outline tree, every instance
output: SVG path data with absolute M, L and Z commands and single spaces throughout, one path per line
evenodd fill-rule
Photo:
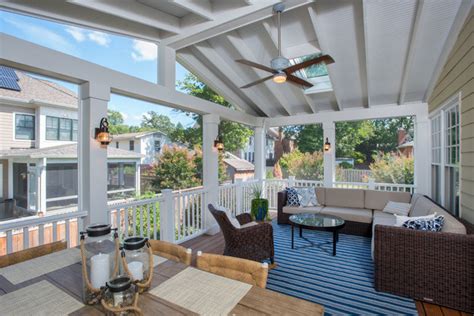
M 171 121 L 169 117 L 158 113 L 153 111 L 148 111 L 147 114 L 142 116 L 141 130 L 157 130 L 167 135 L 171 135 L 174 132 L 175 126 Z
M 372 176 L 375 180 L 375 182 L 388 183 L 410 184 L 414 184 L 414 161 L 412 157 L 407 157 L 399 154 L 393 153 L 380 153 L 374 157 L 374 162 L 370 164 L 370 169 L 372 172 Z
M 316 151 L 321 151 L 323 147 L 323 130 L 321 124 L 311 124 L 309 125 L 303 125 L 297 135 L 296 140 L 296 144 L 299 150 L 304 153 L 312 153 Z
M 294 176 L 298 179 L 315 180 L 322 180 L 324 175 L 324 171 L 323 154 L 321 151 L 316 151 L 312 153 L 303 153 L 297 149 L 290 153 L 284 154 L 281 158 L 279 162 L 285 177 Z
M 126 133 L 130 132 L 130 128 L 129 126 L 124 124 L 123 114 L 118 111 L 111 110 L 109 109 L 107 114 L 109 125 L 109 132 L 114 135 Z
M 249 138 L 254 132 L 248 127 L 238 123 L 229 121 L 222 121 L 220 124 L 220 133 L 223 139 L 225 149 L 229 151 L 235 151 L 239 149 L 243 149 L 248 142 Z M 224 98 L 215 92 L 208 86 L 192 74 L 187 74 L 183 81 L 177 83 L 180 89 L 190 95 L 192 95 L 229 108 L 235 108 L 230 104 Z M 196 122 L 195 126 L 188 129 L 184 132 L 183 137 L 190 146 L 202 143 L 202 116 L 195 114 L 190 114 Z
M 362 121 L 356 121 L 336 122 L 336 157 L 353 158 L 355 159 L 357 163 L 363 163 L 367 161 L 364 153 L 357 150 L 357 147 L 364 142 L 369 142 L 370 138 L 374 136 L 374 129 L 371 121 L 367 120 Z

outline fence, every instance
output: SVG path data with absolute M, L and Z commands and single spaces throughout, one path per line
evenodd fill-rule
M 347 169 L 337 168 L 336 175 L 336 177 L 337 181 L 344 182 L 367 182 L 369 178 L 373 177 L 372 176 L 372 171 L 370 170 L 354 169 Z

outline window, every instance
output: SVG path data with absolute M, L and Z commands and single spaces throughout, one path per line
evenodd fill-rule
M 116 147 L 118 150 L 119 146 L 119 142 L 116 142 Z
M 35 138 L 35 117 L 34 115 L 24 114 L 15 114 L 15 139 L 26 140 L 34 140 Z
M 134 142 L 135 141 L 131 140 L 129 142 L 129 149 L 130 151 L 134 151 Z
M 54 117 L 46 116 L 46 139 L 49 140 L 73 141 L 77 141 L 78 129 L 78 121 L 71 119 Z
M 154 145 L 155 153 L 156 153 L 160 152 L 161 148 L 161 142 L 160 140 L 156 140 L 154 141 Z
M 460 192 L 459 171 L 460 149 L 460 127 L 459 104 L 459 94 L 447 102 L 444 106 L 431 120 L 432 160 L 432 198 L 455 215 L 459 215 L 459 198 Z

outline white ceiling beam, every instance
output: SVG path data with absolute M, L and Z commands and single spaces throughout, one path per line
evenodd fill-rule
M 181 33 L 175 36 L 171 36 L 163 40 L 163 44 L 172 47 L 177 50 L 194 44 L 250 24 L 267 18 L 273 16 L 272 6 L 277 3 L 281 2 L 281 0 L 260 0 L 250 5 L 241 7 L 227 12 L 223 12 L 215 16 L 215 20 L 184 27 Z M 315 0 L 287 0 L 285 3 L 286 7 L 286 11 L 311 3 Z
M 398 100 L 398 104 L 400 105 L 404 104 L 405 100 L 406 91 L 408 78 L 415 54 L 417 45 L 416 44 L 419 29 L 420 19 L 424 3 L 424 0 L 417 1 L 415 20 L 411 32 L 410 38 L 410 42 L 405 63 L 402 79 L 400 92 Z
M 226 37 L 233 47 L 243 59 L 246 59 L 251 61 L 258 62 L 255 57 L 251 49 L 247 45 L 243 39 L 235 32 L 232 34 L 227 34 Z M 286 98 L 283 94 L 279 89 L 272 89 L 270 86 L 271 82 L 268 81 L 261 83 L 259 89 L 264 85 L 267 89 L 269 94 L 274 96 L 275 98 L 288 115 L 292 115 L 294 114 L 290 107 Z M 250 71 L 254 73 L 258 78 L 262 78 L 261 72 L 250 66 L 242 65 L 236 63 L 236 67 L 246 67 Z M 271 73 L 265 72 L 267 77 Z M 257 87 L 251 87 L 250 89 L 254 89 Z
M 248 101 L 245 100 L 231 89 L 214 73 L 209 69 L 205 63 L 196 57 L 191 50 L 191 48 L 186 48 L 178 53 L 177 59 L 181 65 L 188 69 L 213 90 L 220 94 L 227 101 L 237 108 L 242 110 L 251 115 L 258 115 L 248 104 Z
M 368 56 L 369 47 L 368 28 L 368 22 L 367 1 L 369 0 L 363 0 L 362 4 L 363 12 L 363 24 L 364 34 L 365 56 L 366 75 L 367 87 L 367 107 L 370 108 L 371 106 L 371 101 L 370 97 L 371 97 L 370 83 L 369 79 L 370 69 L 369 64 L 370 64 Z
M 156 28 L 162 30 L 174 33 L 180 33 L 180 23 L 179 18 L 141 4 L 135 1 L 125 1 L 103 0 L 66 0 L 70 3 L 115 16 L 124 19 L 151 26 Z
M 222 59 L 210 45 L 205 42 L 199 44 L 193 45 L 192 48 L 198 51 L 202 57 L 207 59 L 208 62 L 215 66 L 216 70 L 217 70 L 223 75 L 227 77 L 233 84 L 236 89 L 240 90 L 239 92 L 243 94 L 253 101 L 258 107 L 261 113 L 263 113 L 267 116 L 273 116 L 266 106 L 262 106 L 265 97 L 255 91 L 251 89 L 240 89 L 240 87 L 248 82 L 244 82 L 244 81 L 226 61 Z
M 469 15 L 473 5 L 474 1 L 470 0 L 462 1 L 455 19 L 454 23 L 453 23 L 448 36 L 444 44 L 444 47 L 436 65 L 427 90 L 422 101 L 426 102 L 428 101 L 434 89 L 436 83 L 441 73 L 449 55 L 456 42 L 459 33 L 466 20 Z
M 0 64 L 26 71 L 40 74 L 46 76 L 80 84 L 90 82 L 110 86 L 112 92 L 129 97 L 200 114 L 215 114 L 225 119 L 257 127 L 262 122 L 260 118 L 213 103 L 154 83 L 117 71 L 38 45 L 4 34 L 0 33 L 0 41 L 2 45 L 0 52 Z
M 265 126 L 270 127 L 275 127 L 293 125 L 300 125 L 329 122 L 354 121 L 378 119 L 411 116 L 420 116 L 427 117 L 428 113 L 428 105 L 425 103 L 408 103 L 403 105 L 394 104 L 388 105 L 374 105 L 370 108 L 361 108 L 357 109 L 353 108 L 349 108 L 342 111 L 322 111 L 316 114 L 299 115 L 288 117 L 283 117 L 265 118 L 264 121 Z
M 168 2 L 185 9 L 192 12 L 193 13 L 200 16 L 205 19 L 205 20 L 210 21 L 214 20 L 214 16 L 212 10 L 212 6 L 209 0 L 197 0 L 199 1 L 193 0 L 168 0 Z
M 308 6 L 307 10 L 315 33 L 319 43 L 321 47 L 321 51 L 324 53 L 328 53 L 326 35 L 319 31 L 321 29 L 320 24 L 316 11 L 313 6 Z M 334 76 L 332 72 L 331 65 L 327 66 L 328 73 L 334 93 L 336 99 L 337 107 L 339 111 L 343 109 L 337 91 L 337 85 L 334 80 Z
M 308 97 L 305 94 L 302 88 L 298 88 L 294 85 L 288 82 L 288 88 L 292 95 L 295 100 L 301 100 L 301 95 L 303 95 L 304 102 L 311 112 L 315 113 L 317 112 L 314 108 Z M 273 44 L 272 50 L 271 48 L 272 55 L 276 57 L 278 53 L 278 40 L 275 36 L 275 32 L 273 32 L 273 28 L 268 21 L 263 21 L 262 24 L 264 31 Z

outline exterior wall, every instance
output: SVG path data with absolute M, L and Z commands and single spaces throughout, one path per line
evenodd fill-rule
M 78 115 L 77 110 L 70 109 L 41 106 L 36 110 L 37 118 L 37 131 L 36 137 L 39 143 L 37 147 L 40 148 L 70 144 L 75 143 L 71 141 L 50 140 L 46 140 L 46 117 L 48 116 L 62 118 L 74 119 L 78 119 Z
M 252 162 L 254 161 L 255 153 L 254 144 L 254 140 L 255 142 L 254 136 L 250 136 L 249 141 L 246 147 L 243 151 L 240 152 L 240 158 Z M 268 159 L 274 159 L 275 155 L 274 154 L 274 140 L 270 137 L 266 136 L 265 147 L 265 158 Z
M 461 123 L 461 155 L 460 160 L 461 168 L 461 216 L 470 222 L 474 224 L 474 80 L 473 76 L 474 72 L 474 24 L 473 11 L 472 9 L 446 62 L 432 94 L 428 102 L 430 112 L 434 112 L 449 98 L 461 91 L 461 105 L 460 109 Z
M 159 140 L 161 143 L 161 150 L 165 144 L 170 146 L 171 142 L 168 137 L 160 133 L 156 133 L 156 134 L 144 136 L 142 137 L 133 139 L 135 143 L 134 146 L 134 152 L 140 153 L 145 156 L 141 160 L 141 164 L 147 165 L 151 164 L 155 162 L 156 155 L 161 153 L 161 151 L 158 153 L 155 152 L 154 143 L 155 140 Z M 119 145 L 118 149 L 129 150 L 129 143 L 131 139 L 118 141 Z M 116 148 L 117 141 L 111 140 L 113 142 L 109 145 Z
M 33 148 L 35 145 L 35 141 L 25 140 L 16 140 L 14 135 L 15 131 L 15 125 L 14 127 L 15 117 L 15 113 L 26 113 L 35 115 L 35 109 L 26 107 L 9 105 L 7 104 L 0 104 L 0 150 L 15 148 Z M 35 123 L 38 125 L 38 122 Z

